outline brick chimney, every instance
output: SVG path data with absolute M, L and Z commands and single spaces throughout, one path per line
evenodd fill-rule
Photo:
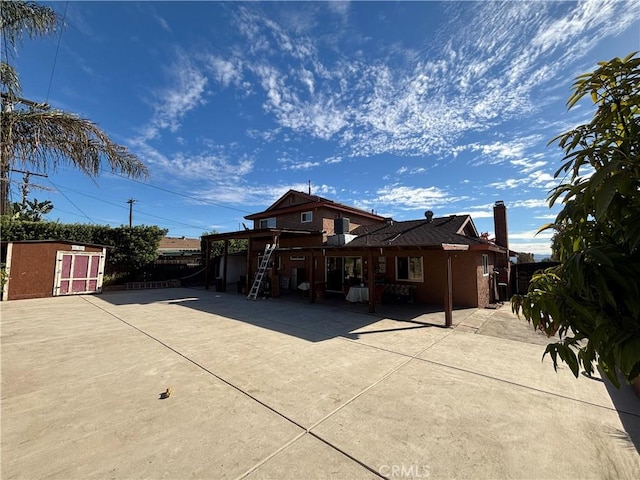
M 494 218 L 495 240 L 496 245 L 503 247 L 507 250 L 505 254 L 497 254 L 495 260 L 495 266 L 496 272 L 495 281 L 498 288 L 498 295 L 500 300 L 507 300 L 511 294 L 510 281 L 511 278 L 510 273 L 511 269 L 510 264 L 507 219 L 507 210 L 504 202 L 500 200 L 495 202 L 494 209 Z M 506 294 L 506 299 L 501 297 Z M 501 287 L 504 286 L 504 291 Z
M 507 248 L 509 248 L 507 222 L 507 210 L 503 200 L 495 201 L 494 209 L 493 207 L 494 217 L 495 243 L 500 246 Z

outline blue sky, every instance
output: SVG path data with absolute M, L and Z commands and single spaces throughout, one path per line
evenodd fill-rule
M 146 182 L 134 181 L 106 172 L 92 180 L 66 167 L 31 181 L 48 189 L 33 189 L 32 196 L 53 201 L 55 208 L 48 217 L 59 221 L 119 225 L 128 223 L 129 199 L 134 198 L 133 223 L 168 227 L 170 236 L 198 237 L 205 231 L 227 232 L 241 229 L 244 215 L 262 211 L 290 188 L 306 191 L 310 180 L 312 193 L 400 220 L 423 218 L 426 209 L 438 216 L 470 212 L 479 231 L 493 233 L 492 204 L 503 199 L 508 207 L 510 240 L 513 250 L 548 254 L 550 234 L 533 235 L 541 225 L 550 222 L 558 209 L 549 210 L 546 200 L 563 153 L 557 146 L 546 146 L 552 137 L 591 118 L 592 106 L 583 103 L 568 113 L 565 106 L 575 75 L 594 69 L 596 62 L 640 50 L 640 1 L 538 2 L 333 2 L 56 2 L 46 3 L 65 18 L 66 28 L 58 35 L 23 43 L 14 62 L 21 75 L 25 97 L 85 116 L 101 126 L 114 140 L 127 146 L 147 164 L 152 174 Z M 13 173 L 13 201 L 19 200 L 20 174 Z

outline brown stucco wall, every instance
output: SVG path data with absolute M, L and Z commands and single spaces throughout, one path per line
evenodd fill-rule
M 452 259 L 453 305 L 457 307 L 487 307 L 490 298 L 489 285 L 489 277 L 482 274 L 482 251 L 452 251 L 415 249 L 395 250 L 383 250 L 382 256 L 377 249 L 373 255 L 374 270 L 380 256 L 385 257 L 386 273 L 375 273 L 377 281 L 416 286 L 415 301 L 422 303 L 436 305 L 444 305 L 445 291 L 447 284 L 446 270 L 448 253 Z M 311 277 L 311 251 L 303 248 L 299 250 L 278 251 L 274 256 L 274 268 L 272 274 L 279 276 L 290 276 L 293 268 L 304 269 L 303 279 L 308 281 Z M 363 273 L 366 277 L 372 270 L 368 264 L 369 252 L 361 250 L 335 249 L 327 247 L 322 255 L 320 249 L 313 252 L 314 281 L 319 282 L 325 281 L 325 256 L 338 256 L 361 257 L 363 261 Z M 396 280 L 396 256 L 421 256 L 423 260 L 423 282 L 413 282 Z M 257 248 L 252 263 L 253 272 L 258 268 Z M 490 272 L 493 268 L 494 255 L 489 253 Z M 301 246 L 303 242 L 298 239 L 291 239 L 296 246 Z M 300 260 L 291 260 L 292 256 L 305 258 Z M 309 238 L 307 245 L 312 245 L 314 240 Z M 281 269 L 277 269 L 279 257 Z
M 57 251 L 72 251 L 71 244 L 52 242 L 45 242 L 41 243 L 13 243 L 11 247 L 11 253 L 9 277 L 7 299 L 12 300 L 49 297 L 53 296 L 56 256 Z M 102 248 L 93 246 L 85 246 L 85 252 L 102 252 Z
M 276 228 L 301 229 L 319 231 L 325 231 L 324 240 L 326 241 L 327 236 L 334 234 L 334 218 L 349 218 L 350 222 L 350 231 L 360 226 L 373 224 L 376 222 L 370 218 L 345 212 L 341 212 L 325 208 L 310 208 L 306 210 L 283 214 L 279 214 L 276 219 Z M 312 222 L 301 223 L 301 213 L 311 211 L 312 213 Z M 259 221 L 255 221 L 255 228 L 259 228 Z M 377 223 L 383 224 L 385 222 L 381 221 Z
M 447 252 L 441 250 L 425 251 L 418 250 L 414 251 L 407 250 L 400 252 L 387 252 L 387 273 L 385 277 L 389 282 L 416 285 L 415 300 L 422 303 L 437 305 L 443 305 L 447 286 Z M 452 274 L 453 306 L 458 307 L 475 307 L 479 305 L 477 282 L 475 274 L 476 270 L 477 257 L 476 252 L 462 251 L 451 252 L 452 260 Z M 396 256 L 423 256 L 423 273 L 424 279 L 423 283 L 405 282 L 395 280 Z

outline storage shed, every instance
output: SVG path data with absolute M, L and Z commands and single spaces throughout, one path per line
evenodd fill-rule
M 107 246 L 56 240 L 37 240 L 35 241 L 1 242 L 1 257 L 6 269 L 5 281 L 2 291 L 2 301 L 11 300 L 37 298 L 65 295 L 95 293 L 101 292 L 102 287 Z

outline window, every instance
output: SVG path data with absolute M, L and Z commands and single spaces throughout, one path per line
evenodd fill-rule
M 301 223 L 307 223 L 312 222 L 313 216 L 311 211 L 307 211 L 309 212 L 302 212 L 301 215 Z
M 271 218 L 261 219 L 259 223 L 259 228 L 275 228 L 276 226 L 276 219 L 277 218 L 273 217 Z
M 482 257 L 482 268 L 483 276 L 485 276 L 489 275 L 489 258 L 488 254 L 483 254 Z
M 422 257 L 396 257 L 396 280 L 402 280 L 418 282 L 423 281 L 423 261 Z

